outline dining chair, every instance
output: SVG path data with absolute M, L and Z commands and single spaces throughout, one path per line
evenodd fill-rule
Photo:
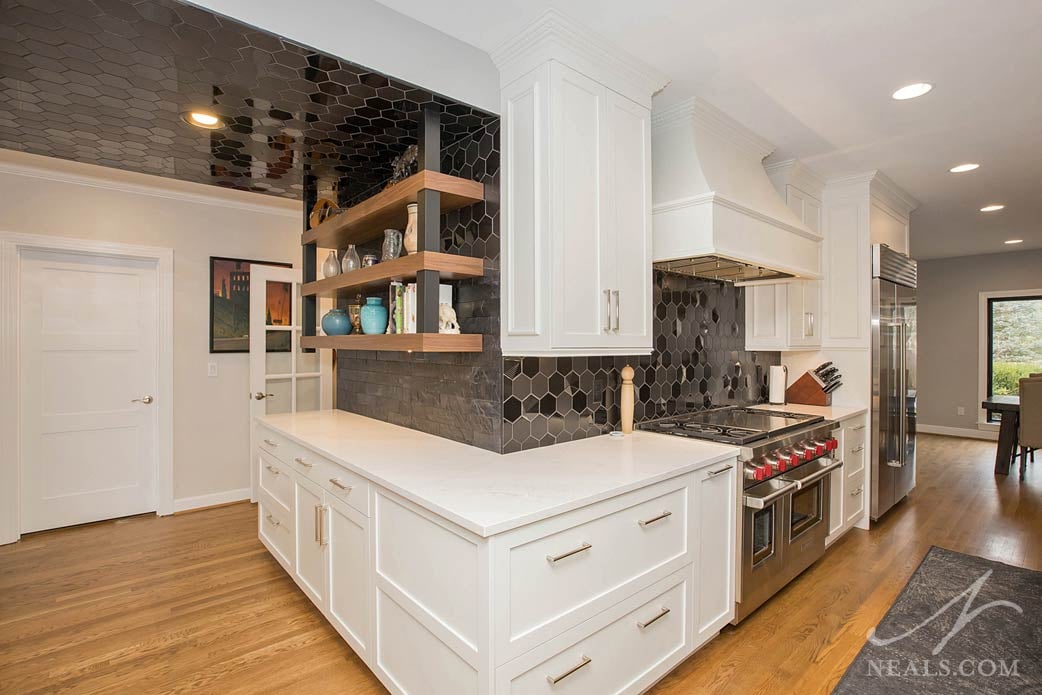
M 1025 478 L 1027 462 L 1029 455 L 1034 462 L 1034 450 L 1042 447 L 1042 378 L 1024 378 L 1019 381 L 1020 407 L 1018 427 L 1018 440 L 1020 461 L 1020 480 Z

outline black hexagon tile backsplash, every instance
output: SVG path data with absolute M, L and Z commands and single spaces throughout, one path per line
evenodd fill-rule
M 496 120 L 495 116 L 208 11 L 171 0 L 1 0 L 0 9 L 0 147 L 173 178 L 301 199 L 304 171 L 324 182 L 339 181 L 342 201 L 356 200 L 390 178 L 392 160 L 416 141 L 416 122 L 424 106 L 442 110 L 443 145 L 474 134 Z M 224 119 L 224 127 L 210 132 L 184 123 L 179 114 L 191 108 L 205 108 Z
M 651 356 L 601 357 L 540 357 L 504 358 L 503 395 L 503 453 L 507 453 L 603 434 L 619 427 L 620 370 L 628 364 L 634 368 L 635 422 L 721 405 L 761 402 L 767 398 L 767 366 L 780 364 L 779 352 L 749 352 L 744 349 L 744 290 L 731 285 L 656 271 L 654 275 L 654 348 Z

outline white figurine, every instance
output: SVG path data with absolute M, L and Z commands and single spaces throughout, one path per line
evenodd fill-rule
M 439 333 L 446 334 L 460 334 L 460 329 L 457 318 L 456 313 L 450 304 L 446 303 L 439 303 Z

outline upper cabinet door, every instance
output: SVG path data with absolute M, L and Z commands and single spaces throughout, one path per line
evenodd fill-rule
M 621 348 L 648 349 L 652 348 L 652 272 L 650 114 L 644 107 L 609 90 L 607 94 L 607 140 L 605 155 L 607 167 L 607 184 L 605 188 L 609 218 L 603 230 L 603 244 L 612 251 L 613 268 L 604 267 L 603 272 L 605 279 L 614 277 L 614 283 L 609 288 L 612 307 L 611 339 Z
M 551 65 L 551 222 L 552 304 L 551 308 L 552 346 L 566 348 L 598 347 L 605 345 L 604 336 L 610 332 L 614 281 L 615 250 L 605 232 L 605 226 L 610 223 L 605 181 L 608 173 L 605 158 L 606 87 L 571 69 L 556 63 Z

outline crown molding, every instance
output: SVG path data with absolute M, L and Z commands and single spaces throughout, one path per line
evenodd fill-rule
M 669 107 L 652 112 L 652 134 L 689 124 L 700 127 L 724 139 L 733 145 L 761 160 L 768 156 L 775 149 L 774 145 L 703 99 L 696 97 L 690 97 Z
M 664 88 L 671 81 L 666 75 L 651 66 L 624 52 L 607 39 L 584 26 L 558 10 L 551 7 L 520 32 L 491 53 L 492 61 L 501 72 L 501 85 L 506 85 L 548 60 L 556 60 L 585 73 L 606 85 L 629 96 L 637 93 L 640 102 L 650 106 L 650 97 Z
M 256 193 L 223 189 L 202 184 L 169 179 L 142 173 L 108 169 L 100 166 L 7 150 L 0 150 L 0 173 L 149 196 L 197 204 L 208 205 L 279 216 L 301 218 L 302 210 L 300 201 L 272 197 Z
M 891 179 L 879 170 L 871 170 L 866 172 L 829 179 L 826 185 L 830 193 L 834 195 L 843 195 L 854 189 L 857 193 L 866 195 L 873 198 L 906 217 L 920 205 L 919 201 L 902 189 Z
M 709 192 L 693 196 L 667 201 L 654 205 L 652 209 L 652 215 L 665 214 L 679 210 L 706 205 L 712 205 L 727 208 L 751 218 L 801 237 L 818 242 L 823 241 L 823 236 L 803 227 L 789 224 L 781 220 L 764 214 L 735 200 L 715 192 Z
M 763 166 L 772 181 L 777 179 L 788 185 L 792 185 L 805 193 L 816 196 L 820 201 L 822 197 L 826 183 L 822 177 L 798 159 L 790 159 Z

